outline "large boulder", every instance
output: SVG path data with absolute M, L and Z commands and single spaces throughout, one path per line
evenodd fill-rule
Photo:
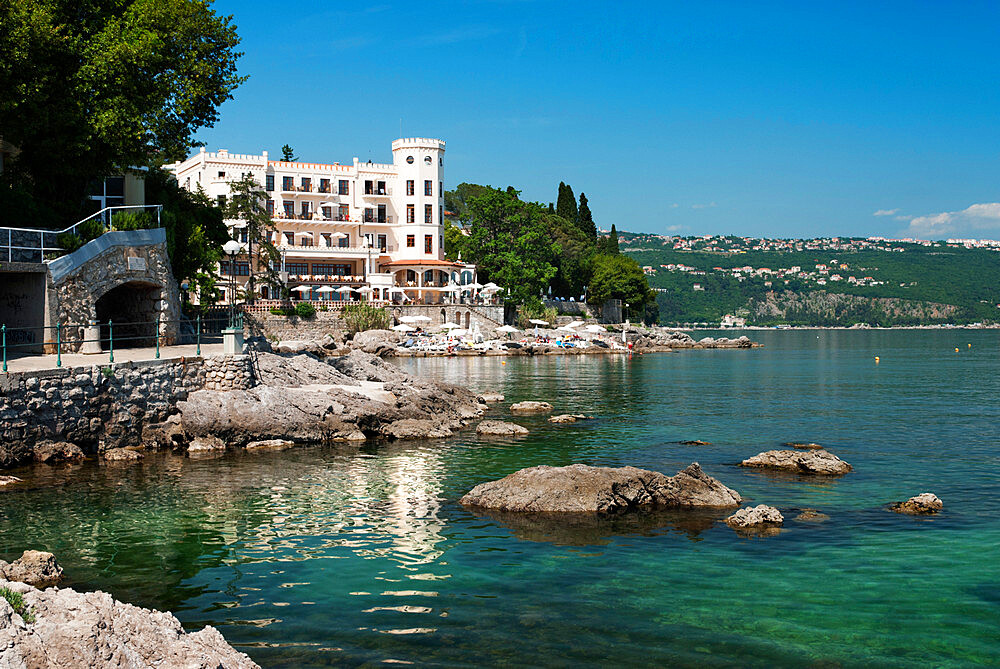
M 25 550 L 21 557 L 9 563 L 0 560 L 0 578 L 10 581 L 25 583 L 34 587 L 43 588 L 59 583 L 63 577 L 63 569 L 58 564 L 53 554 L 43 551 Z
M 273 349 L 280 354 L 289 354 L 310 353 L 318 355 L 322 354 L 324 350 L 320 341 L 314 340 L 284 340 L 277 343 Z
M 436 438 L 440 438 L 452 436 L 452 431 L 438 420 L 406 418 L 392 422 L 382 427 L 380 431 L 384 435 L 393 439 L 404 440 Z
M 4 475 L 0 475 L 0 487 L 20 482 L 23 480 L 13 476 Z
M 461 499 L 460 503 L 466 506 L 517 512 L 593 512 L 607 514 L 629 510 L 675 507 L 732 507 L 741 504 L 741 495 L 703 472 L 696 462 L 672 477 L 657 472 L 630 467 L 612 468 L 576 464 L 562 467 L 538 466 L 520 470 L 502 479 L 479 484 Z
M 915 515 L 925 515 L 934 514 L 942 510 L 943 506 L 943 502 L 933 493 L 926 492 L 910 498 L 903 502 L 896 502 L 890 505 L 890 510 L 900 513 Z
M 588 420 L 594 417 L 583 414 L 561 414 L 559 415 L 548 417 L 548 422 L 557 424 L 568 423 L 574 423 L 580 420 Z
M 479 435 L 502 436 L 523 436 L 529 433 L 528 429 L 516 424 L 508 422 L 496 420 L 484 420 L 477 425 L 476 431 Z
M 513 404 L 510 408 L 511 413 L 518 414 L 531 414 L 548 413 L 553 411 L 553 407 L 550 403 L 541 401 L 525 401 Z
M 798 451 L 794 450 L 771 450 L 741 461 L 740 466 L 754 468 L 774 469 L 813 475 L 839 475 L 848 473 L 853 469 L 851 465 L 829 452 L 824 450 Z
M 390 355 L 394 354 L 397 345 L 399 341 L 399 337 L 397 333 L 391 330 L 367 330 L 356 333 L 350 343 L 351 349 L 358 349 L 366 353 L 382 356 Z
M 101 456 L 104 461 L 113 462 L 134 462 L 143 459 L 143 454 L 134 450 L 123 448 L 114 448 L 104 452 Z
M 506 397 L 501 393 L 497 392 L 487 391 L 478 394 L 478 399 L 480 402 L 485 404 L 503 402 Z
M 52 464 L 63 462 L 79 462 L 85 459 L 85 455 L 81 448 L 75 444 L 65 441 L 43 441 L 36 444 L 33 449 L 33 454 L 35 462 L 40 462 Z
M 22 600 L 17 610 L 4 598 L 0 598 L 0 668 L 41 667 L 48 669 L 75 669 L 79 667 L 115 667 L 121 669 L 145 669 L 152 666 L 161 669 L 260 669 L 249 657 L 233 649 L 216 629 L 209 626 L 197 632 L 186 633 L 178 620 L 171 614 L 142 608 L 120 602 L 103 592 L 82 593 L 71 589 L 50 589 L 42 591 L 25 584 L 0 581 L 0 586 L 20 595 Z
M 290 449 L 296 445 L 293 441 L 282 439 L 269 439 L 265 440 L 252 441 L 246 444 L 245 449 L 252 452 L 269 451 L 280 451 Z

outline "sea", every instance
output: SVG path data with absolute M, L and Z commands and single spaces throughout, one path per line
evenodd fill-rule
M 12 472 L 26 483 L 0 493 L 0 557 L 11 560 L 28 548 L 52 551 L 66 570 L 66 587 L 106 590 L 122 601 L 173 612 L 190 631 L 210 625 L 264 667 L 379 666 L 393 663 L 426 666 L 968 667 L 1000 665 L 1000 333 L 994 330 L 797 330 L 749 332 L 763 347 L 749 350 L 694 350 L 638 355 L 400 359 L 396 364 L 422 377 L 506 394 L 490 415 L 508 419 L 511 401 L 546 400 L 562 412 L 592 414 L 594 420 L 551 425 L 544 416 L 516 417 L 531 433 L 520 439 L 479 439 L 471 429 L 444 440 L 304 447 L 277 453 L 233 453 L 207 461 L 154 453 L 138 464 L 26 468 Z M 631 465 L 672 474 L 693 462 L 741 494 L 749 504 L 775 505 L 786 519 L 774 536 L 742 536 L 722 522 L 727 511 L 677 511 L 590 519 L 492 515 L 465 509 L 457 501 L 473 486 L 537 464 Z M 817 442 L 855 467 L 842 477 L 812 477 L 742 469 L 741 459 L 793 442 Z M 943 512 L 924 518 L 891 513 L 887 504 L 929 491 L 943 499 Z M 820 523 L 795 520 L 805 508 L 829 517 Z

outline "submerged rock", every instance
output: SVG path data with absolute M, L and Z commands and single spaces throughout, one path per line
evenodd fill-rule
M 162 669 L 260 669 L 249 657 L 233 649 L 216 629 L 208 626 L 196 633 L 185 633 L 180 623 L 173 615 L 120 602 L 103 592 L 82 593 L 71 589 L 50 589 L 42 591 L 25 584 L 0 581 L 0 586 L 22 595 L 24 605 L 17 612 L 5 598 L 0 598 L 0 667 L 43 667 L 47 669 L 74 669 L 80 667 L 116 667 L 122 669 L 157 667 Z
M 748 507 L 742 508 L 732 515 L 726 518 L 726 523 L 735 529 L 752 529 L 769 526 L 782 525 L 784 518 L 778 509 L 767 505 L 762 504 L 755 507 Z
M 896 502 L 890 505 L 890 510 L 899 513 L 915 515 L 925 515 L 934 514 L 942 510 L 943 506 L 943 502 L 933 493 L 926 492 L 910 498 L 903 502 Z
M 581 414 L 562 414 L 548 418 L 548 422 L 553 423 L 573 423 L 582 420 L 594 419 L 592 416 Z
M 477 434 L 483 435 L 504 436 L 520 436 L 529 434 L 528 429 L 516 424 L 497 420 L 484 420 L 477 426 L 476 430 Z
M 80 447 L 70 442 L 62 441 L 57 442 L 49 441 L 43 441 L 35 445 L 33 449 L 33 455 L 36 462 L 50 463 L 51 464 L 61 462 L 79 462 L 85 459 L 86 456 Z
M 440 438 L 452 436 L 453 432 L 439 421 L 427 419 L 418 419 L 409 418 L 395 421 L 380 429 L 383 435 L 400 440 L 415 439 Z
M 502 393 L 496 392 L 483 392 L 478 395 L 478 400 L 482 403 L 486 403 L 486 404 L 502 402 L 504 401 L 505 397 Z
M 23 481 L 20 478 L 12 476 L 4 475 L 0 475 L 0 487 Z
M 828 451 L 823 450 L 802 452 L 793 450 L 772 450 L 757 455 L 742 461 L 739 465 L 745 467 L 775 469 L 796 472 L 801 474 L 824 475 L 836 475 L 845 474 L 853 470 L 852 466 Z
M 25 583 L 34 587 L 43 588 L 59 583 L 63 577 L 63 569 L 58 564 L 53 554 L 43 551 L 25 550 L 21 557 L 10 563 L 0 561 L 0 578 L 10 581 Z M 3 657 L 4 653 L 0 652 L 0 661 Z M 0 650 L 4 646 L 0 642 Z M 0 662 L 0 667 L 4 665 Z
M 802 510 L 795 518 L 794 520 L 802 522 L 822 522 L 829 520 L 830 516 L 815 509 L 807 509 Z
M 252 441 L 246 444 L 245 449 L 248 451 L 277 451 L 290 449 L 296 445 L 293 441 L 281 439 L 271 439 L 265 440 Z
M 785 442 L 784 446 L 796 449 L 805 450 L 819 450 L 825 448 L 821 445 L 816 443 L 808 442 Z
M 187 450 L 190 453 L 195 453 L 219 451 L 225 451 L 226 447 L 225 443 L 217 437 L 212 435 L 204 435 L 193 438 L 188 445 Z
M 668 477 L 661 473 L 632 467 L 610 468 L 578 464 L 562 467 L 538 466 L 517 471 L 502 479 L 479 484 L 461 499 L 460 503 L 466 506 L 521 512 L 581 512 L 614 513 L 628 510 L 674 507 L 737 507 L 741 501 L 739 494 L 703 472 L 696 462 L 672 477 Z
M 553 411 L 553 407 L 550 403 L 541 401 L 525 401 L 523 402 L 513 404 L 510 408 L 511 413 L 520 414 L 526 414 L 547 413 Z
M 711 442 L 704 441 L 700 440 L 689 440 L 683 441 L 677 442 L 681 445 L 694 446 L 704 446 L 711 445 Z

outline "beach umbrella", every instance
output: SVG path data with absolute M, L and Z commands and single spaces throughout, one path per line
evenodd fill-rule
M 443 329 L 450 330 L 455 330 L 461 328 L 460 325 L 449 321 L 439 326 Z
M 410 332 L 416 330 L 413 327 L 404 323 L 400 324 L 392 327 L 391 329 L 398 332 Z
M 588 332 L 595 333 L 601 333 L 608 331 L 603 326 L 596 324 L 591 324 L 585 328 Z
M 316 291 L 320 293 L 329 293 L 334 292 L 335 289 L 330 286 L 322 286 L 316 289 Z
M 529 323 L 533 324 L 538 325 L 548 326 L 549 324 L 547 321 L 538 319 L 529 319 Z
M 410 323 L 417 322 L 416 320 L 417 316 L 405 316 L 398 319 L 403 323 Z
M 423 315 L 417 315 L 412 317 L 414 320 L 414 322 L 429 322 L 432 320 L 430 317 Z
M 348 294 L 352 292 L 355 292 L 353 288 L 349 286 L 343 286 L 339 288 L 338 287 L 337 292 L 345 294 Z
M 451 330 L 449 334 L 452 336 L 461 336 L 469 334 L 468 330 L 460 328 L 456 328 Z
M 576 320 L 566 325 L 565 327 L 570 329 L 578 327 L 582 325 L 583 325 L 583 321 Z
M 340 232 L 336 232 L 331 235 L 331 238 L 336 239 L 341 239 L 346 238 L 349 236 L 347 234 Z
M 496 328 L 495 332 L 502 333 L 506 333 L 508 337 L 512 334 L 520 331 L 518 329 L 508 325 L 503 325 L 503 326 Z
M 374 289 L 370 286 L 363 286 L 359 288 L 358 287 L 357 292 L 362 293 L 371 293 Z
M 305 285 L 301 285 L 291 289 L 292 291 L 299 292 L 307 292 L 312 290 L 312 286 Z

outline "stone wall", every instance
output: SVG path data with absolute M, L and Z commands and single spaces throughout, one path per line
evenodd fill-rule
M 80 446 L 85 452 L 96 453 L 108 448 L 142 445 L 144 426 L 164 421 L 173 411 L 177 402 L 186 399 L 190 392 L 207 388 L 218 390 L 251 388 L 256 384 L 249 355 L 207 358 L 196 357 L 13 373 L 0 376 L 0 467 L 8 467 L 31 461 L 33 444 L 43 440 L 70 441 Z
M 249 336 L 264 336 L 270 340 L 286 341 L 293 340 L 321 340 L 325 334 L 345 331 L 345 325 L 338 310 L 332 310 L 327 312 L 317 311 L 314 318 L 305 319 L 294 316 L 279 316 L 268 313 L 262 314 L 244 313 L 244 325 Z

